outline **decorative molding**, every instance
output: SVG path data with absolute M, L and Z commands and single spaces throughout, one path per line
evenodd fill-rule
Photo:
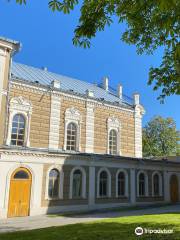
M 31 102 L 24 98 L 25 97 L 20 96 L 18 97 L 11 98 L 9 105 L 10 112 L 12 110 L 21 112 L 21 111 L 25 112 L 29 112 L 29 114 L 32 114 L 32 106 Z
M 14 87 L 18 89 L 25 89 L 31 92 L 36 93 L 42 92 L 47 94 L 50 95 L 52 91 L 52 90 L 45 86 L 35 86 L 30 83 L 27 82 L 27 83 L 22 82 L 22 80 L 13 79 L 13 82 L 11 82 L 12 87 Z M 113 104 L 102 102 L 104 103 L 102 103 L 95 99 L 91 99 L 91 101 L 96 107 L 100 107 L 104 109 L 108 110 L 112 109 L 118 112 L 124 112 L 131 115 L 134 113 L 134 109 L 130 109 L 125 107 L 113 105 Z M 53 94 L 58 95 L 59 95 L 65 99 L 76 102 L 80 102 L 85 103 L 90 101 L 90 99 L 87 99 L 87 96 L 84 96 L 84 97 L 73 94 L 73 93 L 71 94 L 67 92 L 63 92 L 62 90 L 56 91 L 54 89 Z
M 118 119 L 114 116 L 110 117 L 109 117 L 107 121 L 108 127 L 108 129 L 114 129 L 119 130 L 120 126 L 120 123 Z
M 70 121 L 81 121 L 81 116 L 79 112 L 76 108 L 72 107 L 67 109 L 66 110 L 65 115 L 65 119 L 68 119 Z
M 61 100 L 60 96 L 57 96 L 53 94 L 51 96 L 51 107 L 50 120 L 49 137 L 49 149 L 58 149 L 59 147 L 59 137 L 60 119 L 60 114 L 61 104 Z
M 10 99 L 9 106 L 9 116 L 8 127 L 8 131 L 6 143 L 8 145 L 12 144 L 11 143 L 11 136 L 13 117 L 17 114 L 22 114 L 25 118 L 25 139 L 24 146 L 30 146 L 30 126 L 32 111 L 32 105 L 30 101 L 21 96 L 17 97 L 15 97 Z

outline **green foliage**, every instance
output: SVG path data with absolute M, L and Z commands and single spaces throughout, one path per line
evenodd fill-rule
M 158 116 L 153 119 L 144 127 L 143 132 L 143 154 L 145 157 L 150 156 L 169 156 L 178 154 L 178 149 L 179 133 L 176 129 L 176 125 L 173 119 L 171 118 L 163 118 L 159 116 Z
M 179 43 L 180 35 L 180 0 L 132 0 L 134 1 L 126 0 L 83 0 L 81 3 L 81 15 L 79 19 L 79 23 L 74 32 L 73 42 L 75 46 L 90 47 L 90 42 L 93 37 L 95 37 L 98 31 L 103 31 L 106 26 L 110 26 L 113 21 L 113 17 L 117 16 L 119 23 L 126 22 L 127 28 L 123 34 L 121 39 L 126 43 L 136 45 L 138 54 L 152 54 L 158 47 L 163 46 L 164 48 L 164 56 L 161 65 L 156 68 L 150 67 L 148 84 L 154 84 L 153 90 L 160 89 L 162 92 L 158 98 L 162 103 L 165 97 L 174 94 L 180 94 L 180 41 Z M 53 11 L 63 12 L 65 14 L 69 14 L 79 2 L 78 0 L 53 0 L 49 2 L 49 8 Z M 16 1 L 21 4 L 27 0 L 16 0 Z

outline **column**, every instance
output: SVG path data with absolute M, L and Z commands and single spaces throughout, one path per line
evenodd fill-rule
M 59 147 L 59 137 L 60 119 L 60 113 L 61 103 L 61 99 L 59 95 L 54 95 L 56 94 L 52 93 L 51 98 L 51 108 L 50 121 L 49 138 L 49 149 L 58 149 Z
M 130 200 L 131 204 L 135 204 L 136 202 L 136 184 L 137 182 L 135 174 L 135 169 L 130 169 Z
M 85 152 L 88 153 L 93 153 L 94 151 L 94 105 L 87 102 L 86 109 L 86 145 Z
M 165 170 L 163 176 L 164 184 L 163 188 L 164 186 L 164 192 L 163 190 L 164 194 L 164 201 L 166 202 L 170 202 L 170 189 L 169 176 L 168 171 Z
M 90 166 L 89 169 L 89 193 L 88 200 L 88 204 L 90 208 L 94 206 L 95 204 L 95 168 L 94 166 Z

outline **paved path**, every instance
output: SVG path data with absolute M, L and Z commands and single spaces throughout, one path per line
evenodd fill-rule
M 1 219 L 0 222 L 0 233 L 17 231 L 34 229 L 43 228 L 54 226 L 59 226 L 71 224 L 87 222 L 92 221 L 99 220 L 116 217 L 130 216 L 134 216 L 148 214 L 155 214 L 173 212 L 179 212 L 180 214 L 180 205 L 175 205 L 171 206 L 167 206 L 159 207 L 148 208 L 137 210 L 116 211 L 102 212 L 92 213 L 80 215 L 75 215 L 67 217 L 61 216 L 50 216 L 46 215 L 27 217 L 22 217 L 6 219 Z

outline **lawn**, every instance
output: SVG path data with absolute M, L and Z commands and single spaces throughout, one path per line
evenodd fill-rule
M 35 230 L 18 232 L 2 234 L 0 234 L 0 240 L 115 240 L 146 239 L 151 240 L 158 239 L 169 240 L 180 239 L 180 214 L 176 213 L 171 213 L 169 214 L 148 215 L 138 216 L 133 216 L 117 218 L 113 218 L 105 220 L 88 223 L 69 225 L 58 227 L 52 227 L 44 229 Z M 173 229 L 174 233 L 172 234 L 145 234 L 137 237 L 134 232 L 134 231 L 137 226 L 140 226 L 144 228 L 155 229 Z

